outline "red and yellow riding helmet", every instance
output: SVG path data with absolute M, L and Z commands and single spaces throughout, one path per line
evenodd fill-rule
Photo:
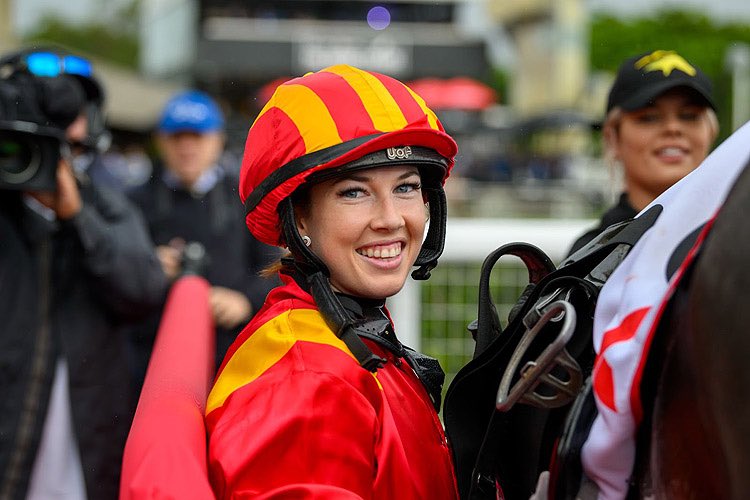
M 337 65 L 287 81 L 278 87 L 249 130 L 240 175 L 240 196 L 245 204 L 247 226 L 256 238 L 270 245 L 286 245 L 280 215 L 280 204 L 311 177 L 358 168 L 366 168 L 406 162 L 417 165 L 424 176 L 434 179 L 433 185 L 425 187 L 439 190 L 438 198 L 429 197 L 431 213 L 430 232 L 434 226 L 442 226 L 429 240 L 439 239 L 440 254 L 444 237 L 445 209 L 442 185 L 450 173 L 457 150 L 456 143 L 444 130 L 435 113 L 426 106 L 424 100 L 395 78 L 345 65 Z

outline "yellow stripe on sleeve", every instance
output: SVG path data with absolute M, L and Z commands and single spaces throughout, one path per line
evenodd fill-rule
M 328 328 L 319 312 L 312 309 L 294 309 L 282 313 L 262 325 L 240 346 L 227 363 L 212 389 L 207 401 L 206 414 L 223 405 L 225 401 L 234 391 L 252 382 L 285 356 L 297 341 L 303 341 L 329 345 L 346 353 L 354 359 L 356 359 L 346 345 Z

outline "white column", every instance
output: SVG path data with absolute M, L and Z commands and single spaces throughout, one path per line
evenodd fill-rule
M 402 343 L 416 350 L 420 350 L 421 338 L 421 288 L 420 283 L 409 278 L 400 292 L 387 300 L 387 307 L 391 314 L 395 327 L 396 334 Z
M 744 43 L 736 42 L 729 47 L 726 56 L 726 65 L 732 76 L 732 131 L 736 130 L 750 118 L 750 46 Z

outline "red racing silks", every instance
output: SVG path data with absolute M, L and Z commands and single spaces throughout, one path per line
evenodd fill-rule
M 593 336 L 597 357 L 594 374 L 594 391 L 598 413 L 582 451 L 582 460 L 585 472 L 599 487 L 601 499 L 622 499 L 626 496 L 635 456 L 635 435 L 642 416 L 639 390 L 642 372 L 650 343 L 672 283 L 682 275 L 680 270 L 671 279 L 667 275 L 667 264 L 675 249 L 692 233 L 712 219 L 750 156 L 750 124 L 746 124 L 716 149 L 698 168 L 656 199 L 644 211 L 656 204 L 662 205 L 664 209 L 657 221 L 642 237 L 602 288 L 595 312 Z
M 410 367 L 376 344 L 367 343 L 374 353 L 389 361 L 374 374 L 363 369 L 343 343 L 326 325 L 310 296 L 286 277 L 285 285 L 271 292 L 265 305 L 230 350 L 209 397 L 206 420 L 209 437 L 209 473 L 217 499 L 244 495 L 261 498 L 283 495 L 292 498 L 425 498 L 454 499 L 457 495 L 450 455 L 441 424 L 426 392 Z

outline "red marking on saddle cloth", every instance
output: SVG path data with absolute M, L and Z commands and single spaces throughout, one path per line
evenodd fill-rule
M 614 378 L 612 369 L 605 358 L 604 354 L 611 345 L 631 339 L 635 334 L 641 322 L 650 308 L 646 307 L 634 311 L 625 318 L 622 323 L 615 328 L 604 333 L 601 349 L 601 354 L 597 358 L 593 373 L 593 382 L 594 388 L 601 402 L 613 411 L 617 411 L 615 400 Z

